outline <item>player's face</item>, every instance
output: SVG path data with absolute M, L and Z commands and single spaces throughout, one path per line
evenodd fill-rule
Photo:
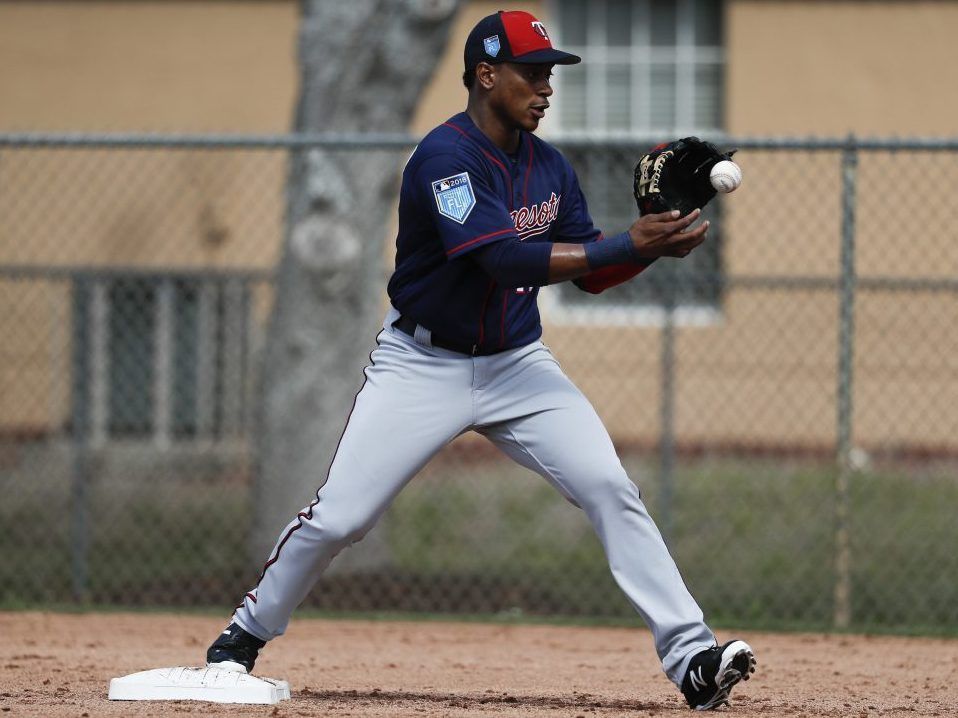
M 503 63 L 496 66 L 497 77 L 493 101 L 500 116 L 509 123 L 527 131 L 534 131 L 550 105 L 548 98 L 553 94 L 550 80 L 554 64 L 529 64 Z

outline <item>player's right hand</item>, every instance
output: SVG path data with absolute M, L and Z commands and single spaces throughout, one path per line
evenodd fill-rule
M 643 215 L 628 230 L 636 253 L 639 257 L 650 259 L 661 257 L 684 257 L 705 240 L 709 225 L 708 220 L 693 229 L 688 228 L 700 217 L 701 209 L 696 209 L 681 218 L 677 210 L 667 212 Z

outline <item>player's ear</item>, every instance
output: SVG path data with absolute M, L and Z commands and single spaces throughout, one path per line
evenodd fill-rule
M 486 62 L 479 62 L 475 69 L 476 77 L 476 81 L 479 86 L 486 90 L 490 90 L 495 85 L 496 75 L 496 67 Z

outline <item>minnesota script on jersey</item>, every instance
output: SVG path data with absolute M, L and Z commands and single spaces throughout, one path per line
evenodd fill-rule
M 459 113 L 432 131 L 423 139 L 405 166 L 399 208 L 400 232 L 397 238 L 396 270 L 388 285 L 389 298 L 397 309 L 439 335 L 484 348 L 506 349 L 525 345 L 539 338 L 542 330 L 536 301 L 538 288 L 501 287 L 465 255 L 481 246 L 516 237 L 529 242 L 593 242 L 601 235 L 594 226 L 576 176 L 568 161 L 556 150 L 532 134 L 521 131 L 517 155 L 507 155 L 487 138 L 465 113 Z

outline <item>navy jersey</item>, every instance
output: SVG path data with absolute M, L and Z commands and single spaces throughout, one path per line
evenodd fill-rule
M 418 146 L 404 169 L 400 196 L 396 267 L 387 287 L 394 308 L 444 339 L 475 346 L 487 352 L 507 349 L 527 344 L 539 338 L 542 331 L 537 304 L 538 287 L 500 287 L 468 254 L 487 244 L 517 237 L 524 242 L 591 242 L 598 237 L 577 179 L 567 160 L 552 146 L 527 132 L 521 132 L 517 156 L 510 157 L 490 141 L 465 113 L 459 113 L 429 133 Z

